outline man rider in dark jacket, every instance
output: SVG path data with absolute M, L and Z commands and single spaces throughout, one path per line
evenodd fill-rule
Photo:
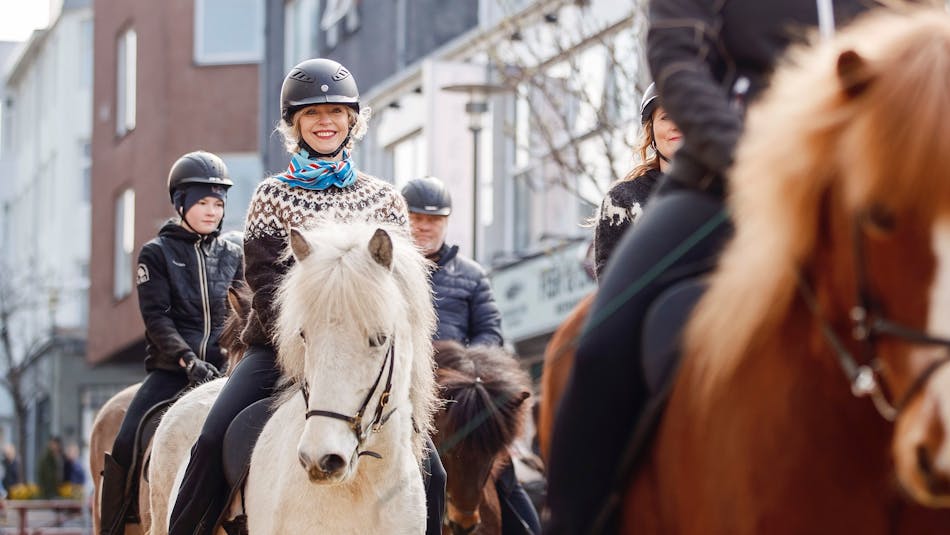
M 438 322 L 435 340 L 453 340 L 466 345 L 502 345 L 501 316 L 484 269 L 476 262 L 458 253 L 458 246 L 448 246 L 444 240 L 452 207 L 450 194 L 442 181 L 432 176 L 410 180 L 402 190 L 408 206 L 411 229 L 414 242 L 424 255 L 436 264 L 431 279 Z M 513 467 L 510 463 L 499 475 L 496 484 L 502 510 L 502 535 L 540 534 L 540 524 L 537 513 L 523 488 L 517 480 Z
M 466 345 L 502 345 L 501 316 L 497 306 L 485 271 L 478 263 L 458 253 L 458 245 L 449 246 L 444 241 L 451 209 L 451 196 L 442 181 L 434 177 L 424 177 L 411 180 L 404 186 L 402 193 L 408 204 L 413 240 L 422 253 L 437 266 L 431 277 L 438 322 L 435 340 L 454 340 Z

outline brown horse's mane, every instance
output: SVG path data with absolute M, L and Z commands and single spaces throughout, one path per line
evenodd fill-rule
M 224 323 L 219 339 L 219 346 L 227 352 L 227 368 L 226 372 L 229 376 L 234 368 L 241 359 L 247 349 L 247 345 L 241 340 L 241 334 L 245 326 L 251 307 L 252 291 L 244 284 L 232 284 L 228 290 L 229 313 Z
M 438 382 L 442 399 L 446 401 L 444 426 L 438 432 L 443 435 L 441 449 L 445 451 L 452 450 L 454 455 L 467 459 L 490 458 L 496 456 L 520 434 L 529 406 L 524 402 L 530 392 L 530 379 L 513 358 L 501 348 L 488 346 L 465 347 L 455 342 L 442 341 L 434 343 Z
M 876 211 L 894 216 L 897 221 L 926 221 L 950 187 L 950 152 L 945 145 L 950 137 L 950 124 L 945 113 L 950 107 L 950 38 L 944 14 L 915 7 L 866 14 L 828 41 L 812 36 L 809 43 L 791 50 L 760 100 L 750 108 L 746 125 L 729 178 L 729 206 L 737 229 L 725 251 L 707 292 L 692 317 L 686 335 L 686 354 L 702 354 L 698 376 L 707 386 L 732 373 L 746 355 L 753 355 L 759 342 L 776 336 L 791 313 L 799 273 L 814 268 L 814 255 L 828 229 L 821 225 L 830 209 L 855 216 Z

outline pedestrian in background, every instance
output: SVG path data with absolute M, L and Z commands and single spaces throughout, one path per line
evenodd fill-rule
M 63 483 L 64 465 L 63 449 L 61 440 L 58 436 L 54 436 L 49 439 L 46 448 L 37 466 L 37 480 L 41 497 L 48 499 L 55 499 L 59 497 L 59 487 Z

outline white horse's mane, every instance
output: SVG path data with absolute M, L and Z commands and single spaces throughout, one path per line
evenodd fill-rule
M 275 335 L 278 351 L 278 359 L 285 379 L 292 382 L 302 381 L 304 374 L 304 346 L 300 342 L 300 328 L 305 325 L 315 329 L 355 329 L 369 336 L 377 332 L 381 310 L 407 320 L 396 322 L 396 351 L 413 348 L 410 397 L 413 418 L 420 431 L 415 442 L 417 456 L 421 455 L 425 437 L 432 431 L 432 417 L 438 402 L 433 366 L 431 339 L 436 326 L 427 262 L 414 246 L 403 227 L 382 225 L 378 223 L 337 223 L 327 222 L 315 228 L 301 231 L 312 250 L 303 262 L 294 262 L 280 284 L 275 300 L 278 312 Z M 391 274 L 387 275 L 369 253 L 369 243 L 376 230 L 382 228 L 392 240 L 393 258 Z

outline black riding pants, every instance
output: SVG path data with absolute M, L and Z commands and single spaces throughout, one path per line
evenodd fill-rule
M 525 490 L 517 479 L 513 464 L 509 463 L 499 474 L 495 483 L 501 509 L 502 529 L 502 535 L 539 535 L 541 531 L 540 521 L 536 510 Z
M 552 439 L 547 501 L 552 516 L 545 533 L 571 535 L 592 532 L 592 525 L 614 490 L 621 457 L 648 397 L 643 374 L 641 356 L 641 326 L 649 305 L 667 287 L 711 266 L 732 231 L 721 200 L 717 197 L 666 183 L 651 201 L 637 226 L 625 234 L 609 261 L 577 348 L 575 365 L 559 407 Z M 593 529 L 602 532 L 612 532 L 616 527 L 612 521 L 604 530 Z
M 228 488 L 223 469 L 222 453 L 224 436 L 232 420 L 243 410 L 255 402 L 271 395 L 280 375 L 273 349 L 261 346 L 251 346 L 234 369 L 214 403 L 203 426 L 201 433 L 192 448 L 190 461 L 176 499 L 169 523 L 169 535 L 180 535 L 211 534 L 217 519 L 225 508 Z
M 261 346 L 251 346 L 231 374 L 213 406 L 198 438 L 191 451 L 191 458 L 176 499 L 169 523 L 169 535 L 210 535 L 217 520 L 227 505 L 225 496 L 229 492 L 223 469 L 222 452 L 224 436 L 230 423 L 242 410 L 255 402 L 271 395 L 280 375 L 273 349 Z M 444 501 L 446 474 L 436 451 L 430 440 L 428 445 L 429 455 L 426 462 L 430 474 L 426 483 L 427 506 L 428 510 L 427 535 L 437 535 L 441 534 L 442 512 Z
M 148 373 L 141 386 L 134 396 L 128 408 L 112 447 L 111 455 L 125 470 L 129 470 L 133 461 L 133 453 L 136 434 L 140 423 L 147 411 L 160 402 L 174 397 L 188 385 L 188 379 L 184 372 L 178 373 L 161 369 L 156 369 Z

